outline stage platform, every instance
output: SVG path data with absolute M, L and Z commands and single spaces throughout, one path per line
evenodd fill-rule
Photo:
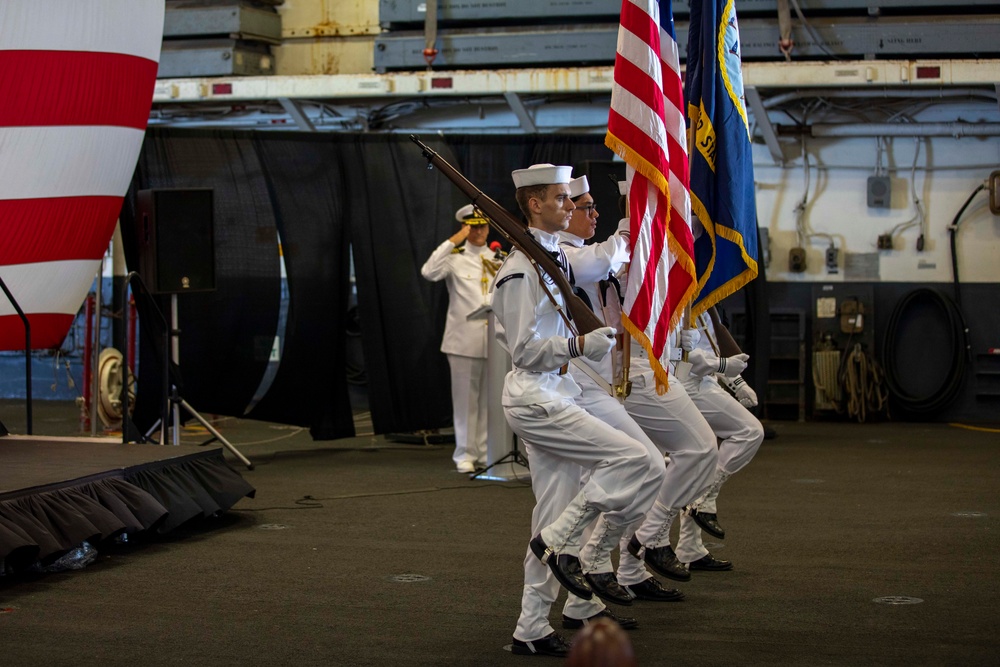
M 168 532 L 189 520 L 221 514 L 243 497 L 254 497 L 255 489 L 224 461 L 222 448 L 121 443 L 121 438 L 5 435 L 0 438 L 0 571 L 19 572 L 36 563 L 46 566 L 86 541 L 92 544 L 145 531 Z

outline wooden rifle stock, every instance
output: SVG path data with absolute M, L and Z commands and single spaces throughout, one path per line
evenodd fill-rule
M 719 348 L 720 355 L 724 357 L 728 357 L 743 353 L 741 349 L 729 331 L 722 322 L 715 307 L 714 306 L 708 310 L 708 314 L 712 322 Z
M 553 279 L 563 296 L 577 334 L 582 335 L 601 327 L 605 326 L 590 308 L 574 292 L 560 266 L 544 247 L 529 233 L 528 227 L 506 209 L 480 190 L 460 172 L 414 135 L 410 135 L 410 139 L 420 148 L 431 166 L 436 167 L 466 195 L 471 199 L 471 203 L 486 215 L 491 225 Z

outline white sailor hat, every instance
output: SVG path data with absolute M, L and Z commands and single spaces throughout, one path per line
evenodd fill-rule
M 472 226 L 488 224 L 488 220 L 475 208 L 473 204 L 467 204 L 456 211 L 455 218 L 458 222 Z
M 589 192 L 589 184 L 586 174 L 570 181 L 569 185 L 570 191 L 570 197 L 574 199 L 583 195 Z
M 546 163 L 533 165 L 528 168 L 512 171 L 512 178 L 516 188 L 538 185 L 561 184 L 568 184 L 572 179 L 572 168 L 568 166 L 559 166 Z

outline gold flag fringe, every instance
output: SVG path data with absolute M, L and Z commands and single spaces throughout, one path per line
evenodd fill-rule
M 643 348 L 646 352 L 656 380 L 656 391 L 658 395 L 663 395 L 669 390 L 669 373 L 665 370 L 652 350 L 652 346 L 646 335 L 623 313 L 622 316 L 622 323 L 626 330 Z
M 697 317 L 719 302 L 736 292 L 757 277 L 758 273 L 757 262 L 747 254 L 743 237 L 740 233 L 730 228 L 722 226 L 717 227 L 704 205 L 692 191 L 691 195 L 692 209 L 711 239 L 712 247 L 711 259 L 702 277 L 698 282 L 697 291 L 699 295 L 710 277 L 714 268 L 716 256 L 716 232 L 725 239 L 737 245 L 740 249 L 742 257 L 748 268 L 737 275 L 701 299 L 698 304 L 692 306 L 692 317 Z

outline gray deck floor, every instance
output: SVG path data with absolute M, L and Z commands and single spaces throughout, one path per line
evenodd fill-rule
M 514 656 L 505 651 L 518 614 L 524 553 L 533 498 L 525 483 L 472 481 L 452 471 L 448 445 L 399 445 L 373 435 L 331 442 L 312 442 L 306 429 L 223 418 L 217 426 L 257 466 L 252 472 L 233 464 L 257 489 L 257 498 L 241 500 L 226 516 L 158 538 L 140 537 L 127 546 L 104 546 L 97 561 L 83 571 L 0 579 L 0 665 L 460 665 L 559 664 L 559 660 Z M 720 518 L 729 536 L 709 548 L 737 565 L 729 573 L 696 573 L 682 603 L 640 604 L 621 610 L 641 622 L 630 635 L 641 665 L 1000 665 L 1000 432 L 943 425 L 798 423 L 775 422 L 778 438 L 766 441 L 755 460 L 727 484 L 720 499 Z M 36 402 L 35 433 L 67 436 L 79 427 L 73 406 Z M 17 430 L 23 405 L 3 401 L 0 420 Z M 916 604 L 879 604 L 881 597 L 919 598 Z M 192 430 L 183 440 L 191 445 L 205 436 Z M 552 610 L 557 624 L 562 602 Z

